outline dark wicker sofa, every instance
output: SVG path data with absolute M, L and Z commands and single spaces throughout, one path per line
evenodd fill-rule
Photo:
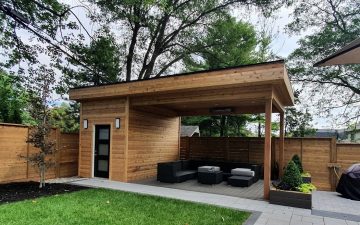
M 172 183 L 176 183 L 183 182 L 187 180 L 196 178 L 197 174 L 197 168 L 201 166 L 216 166 L 220 167 L 220 168 L 223 173 L 223 179 L 227 181 L 227 178 L 231 176 L 231 169 L 238 168 L 248 168 L 255 172 L 253 183 L 257 182 L 262 176 L 262 166 L 258 164 L 253 164 L 234 162 L 215 161 L 207 160 L 181 160 L 179 161 L 162 163 L 158 163 L 157 174 L 157 180 L 161 182 Z
M 176 161 L 174 162 L 158 163 L 157 172 L 157 180 L 161 182 L 172 183 L 176 183 L 183 182 L 187 180 L 196 178 L 197 172 L 196 170 L 191 170 L 188 166 L 188 164 L 182 161 Z

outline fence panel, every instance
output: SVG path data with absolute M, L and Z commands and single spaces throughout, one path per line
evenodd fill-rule
M 16 124 L 0 124 L 0 125 L 0 183 L 8 182 L 32 180 L 37 180 L 39 176 L 37 170 L 24 160 L 19 157 L 21 156 L 26 156 L 39 150 L 26 142 L 29 132 L 29 127 Z M 75 176 L 77 173 L 79 139 L 78 134 L 62 134 L 56 129 L 52 129 L 51 134 L 51 138 L 57 143 L 58 151 L 53 158 L 56 166 L 48 170 L 46 174 L 47 179 L 58 177 Z
M 351 144 L 335 143 L 333 138 L 285 138 L 284 149 L 284 163 L 288 162 L 296 153 L 302 158 L 304 170 L 311 173 L 313 183 L 317 186 L 319 190 L 324 190 L 329 191 L 335 189 L 337 181 L 333 170 L 329 168 L 329 164 L 337 164 L 341 166 L 340 173 L 351 165 L 360 162 L 360 144 Z M 232 137 L 187 137 L 181 138 L 180 155 L 180 159 L 207 159 L 233 161 L 263 164 L 264 138 Z M 272 165 L 279 161 L 279 138 L 272 138 L 272 145 L 273 149 L 272 154 Z

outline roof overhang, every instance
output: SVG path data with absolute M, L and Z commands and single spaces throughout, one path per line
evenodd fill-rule
M 337 51 L 331 55 L 320 61 L 314 64 L 314 67 L 326 66 L 337 65 L 356 64 L 360 64 L 360 37 L 349 44 L 342 48 Z
M 274 105 L 279 111 L 283 111 L 285 106 L 292 106 L 294 103 L 294 97 L 292 89 L 283 60 L 265 63 L 242 66 L 215 70 L 173 75 L 160 78 L 120 83 L 98 86 L 71 89 L 69 93 L 70 99 L 80 101 L 80 102 L 112 98 L 129 97 L 131 105 L 142 109 L 160 106 L 175 112 L 179 115 L 201 115 L 210 114 L 212 109 L 217 108 L 232 108 L 231 113 L 259 113 L 264 111 L 264 104 L 269 99 L 273 99 Z

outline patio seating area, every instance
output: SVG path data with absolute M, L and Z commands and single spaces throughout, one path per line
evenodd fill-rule
M 133 183 L 148 185 L 150 186 L 163 187 L 174 189 L 199 192 L 207 193 L 237 197 L 249 199 L 259 200 L 263 200 L 263 180 L 260 180 L 249 187 L 237 187 L 228 185 L 226 181 L 223 181 L 218 184 L 211 185 L 199 183 L 196 179 L 192 179 L 181 183 L 168 183 L 160 182 L 155 179 L 146 179 L 148 180 L 137 181 Z
M 157 170 L 157 180 L 166 183 L 178 183 L 197 178 L 198 182 L 204 184 L 218 184 L 226 180 L 230 186 L 245 187 L 249 187 L 260 179 L 261 173 L 261 166 L 262 165 L 236 162 L 220 161 L 198 160 L 181 160 L 169 162 L 158 163 Z

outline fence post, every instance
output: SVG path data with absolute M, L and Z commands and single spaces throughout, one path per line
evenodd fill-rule
M 27 145 L 26 156 L 28 160 L 29 154 L 29 150 L 30 146 L 28 145 L 30 145 L 28 141 L 30 132 L 30 128 L 28 125 L 27 129 L 27 133 L 26 142 Z M 27 159 L 26 161 L 26 180 L 30 179 L 29 178 L 29 163 Z
M 300 149 L 300 158 L 302 162 L 303 160 L 303 138 L 300 138 L 301 142 Z
M 61 152 L 60 145 L 61 147 L 60 143 L 61 135 L 59 129 L 60 128 L 56 128 L 55 133 L 56 146 L 55 161 L 56 159 L 55 166 L 56 164 L 55 171 L 55 177 L 58 178 L 60 177 L 60 160 Z
M 191 159 L 190 158 L 190 137 L 186 137 L 186 148 L 185 155 L 187 160 Z
M 330 163 L 337 163 L 337 150 L 336 139 L 334 136 L 332 139 L 331 137 L 330 148 Z M 335 191 L 336 189 L 337 179 L 336 174 L 332 171 L 333 169 L 333 167 L 328 168 L 331 170 L 330 173 L 330 177 L 331 191 Z

